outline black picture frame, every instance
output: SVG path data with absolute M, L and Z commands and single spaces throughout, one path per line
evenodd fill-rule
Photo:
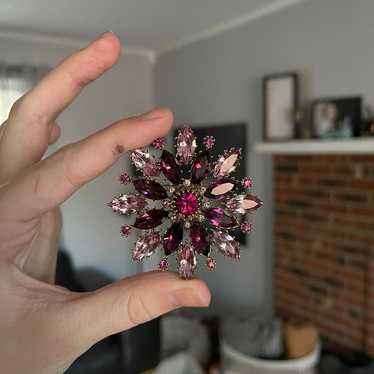
M 266 141 L 287 141 L 296 137 L 297 130 L 296 117 L 296 112 L 299 106 L 299 77 L 297 72 L 284 72 L 267 75 L 263 77 L 262 83 L 263 99 L 263 139 Z M 274 120 L 274 113 L 278 114 Z M 283 125 L 281 119 L 283 116 Z M 281 86 L 283 82 L 283 90 Z M 283 134 L 282 133 L 283 126 Z
M 355 137 L 359 137 L 361 132 L 362 118 L 362 97 L 358 95 L 356 96 L 351 96 L 331 97 L 319 98 L 312 101 L 310 117 L 311 119 L 311 131 L 314 138 L 322 138 L 337 139 Z M 333 111 L 333 119 L 325 120 L 323 125 L 320 117 L 323 110 L 328 112 L 328 108 Z M 342 129 L 345 121 L 349 121 L 349 123 L 344 126 L 350 126 L 351 134 L 345 134 Z

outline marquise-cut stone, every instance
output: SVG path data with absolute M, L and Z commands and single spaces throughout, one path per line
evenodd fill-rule
M 246 194 L 248 195 L 239 195 L 235 196 L 228 200 L 226 204 L 227 208 L 230 212 L 235 213 L 245 214 L 246 212 L 250 212 L 255 210 L 262 206 L 262 201 L 257 197 L 250 194 Z
M 193 164 L 191 171 L 191 179 L 193 183 L 198 183 L 200 182 L 208 175 L 210 166 L 209 161 L 210 161 L 209 152 L 202 152 L 196 159 Z
M 195 250 L 200 254 L 207 256 L 209 255 L 209 245 L 208 236 L 206 231 L 203 225 L 197 222 L 195 222 L 191 225 L 190 232 L 190 236 L 191 242 Z
M 217 162 L 213 171 L 213 175 L 216 177 L 222 177 L 228 175 L 234 171 L 237 167 L 239 164 L 241 151 L 242 150 L 233 148 L 228 151 L 225 152 L 224 156 L 220 156 Z
M 180 162 L 184 164 L 188 164 L 192 159 L 195 152 L 197 146 L 196 142 L 196 138 L 191 128 L 186 127 L 179 130 L 176 141 L 176 145 L 177 157 L 179 158 Z
M 134 165 L 138 170 L 142 172 L 144 176 L 149 177 L 153 177 L 159 175 L 160 169 L 157 163 L 147 150 L 143 149 L 135 149 L 131 154 L 131 158 Z
M 167 231 L 163 238 L 163 244 L 165 255 L 167 256 L 175 252 L 178 248 L 183 238 L 183 227 L 181 223 L 180 222 L 176 222 L 171 225 Z
M 165 189 L 158 183 L 152 180 L 140 179 L 138 179 L 133 182 L 135 189 L 149 199 L 156 200 L 161 200 L 166 198 L 167 197 L 167 193 Z
M 263 203 L 262 202 L 258 197 L 250 194 L 248 194 L 244 196 L 244 197 L 241 205 L 244 210 L 248 212 L 253 211 L 257 209 L 262 206 Z
M 150 257 L 161 243 L 161 238 L 159 232 L 149 232 L 141 235 L 137 241 L 133 250 L 132 255 L 133 260 L 138 261 L 142 260 L 142 259 Z
M 120 197 L 116 198 L 111 201 L 110 205 L 113 211 L 122 214 L 132 214 L 136 212 L 140 211 L 145 208 L 147 204 L 146 200 L 143 196 L 139 195 L 121 195 Z
M 145 230 L 146 229 L 152 229 L 158 226 L 162 223 L 162 219 L 167 216 L 167 214 L 164 210 L 158 209 L 152 209 L 146 211 L 137 217 L 133 226 L 139 229 Z
M 178 184 L 180 182 L 181 178 L 181 174 L 179 166 L 178 166 L 174 157 L 171 153 L 165 150 L 163 150 L 161 157 L 161 169 L 163 173 L 168 180 L 174 184 Z
M 218 250 L 223 254 L 232 258 L 239 259 L 240 257 L 240 244 L 230 235 L 229 234 L 222 231 L 214 231 L 212 234 L 211 238 L 211 242 L 212 246 Z
M 160 169 L 159 165 L 155 162 L 149 162 L 147 163 L 146 163 L 143 169 L 143 175 L 146 177 L 155 177 L 159 175 L 160 173 Z
M 235 181 L 228 179 L 222 179 L 215 181 L 209 185 L 205 193 L 205 196 L 212 199 L 220 199 L 224 198 L 231 193 L 232 193 L 236 186 L 236 185 Z
M 192 278 L 194 271 L 196 268 L 197 262 L 195 253 L 192 247 L 188 245 L 184 245 L 178 254 L 177 259 L 179 265 L 178 267 L 178 271 L 180 276 L 185 279 L 189 279 Z
M 234 217 L 232 217 L 226 214 L 222 208 L 217 207 L 215 208 L 211 208 L 204 211 L 204 215 L 211 225 L 215 227 L 227 228 L 231 228 L 237 225 L 237 222 Z

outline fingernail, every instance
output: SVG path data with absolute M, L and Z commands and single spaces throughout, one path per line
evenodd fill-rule
M 158 108 L 152 109 L 151 111 L 144 113 L 138 116 L 137 118 L 143 121 L 147 121 L 155 119 L 165 118 L 169 117 L 167 116 L 173 117 L 173 113 L 170 110 L 170 109 L 162 107 L 160 107 Z
M 109 30 L 107 31 L 106 31 L 101 34 L 88 45 L 90 45 L 100 40 L 105 37 L 105 36 L 109 34 L 114 34 L 115 36 L 115 33 L 113 31 Z
M 148 112 L 142 114 L 137 117 L 138 119 L 143 120 L 152 120 L 160 118 L 160 115 L 159 110 L 155 109 Z
M 176 307 L 183 307 L 181 306 L 190 307 L 204 307 L 209 306 L 210 300 L 200 295 L 192 289 L 186 288 L 182 289 L 179 289 L 172 292 L 169 296 L 171 304 Z
M 105 35 L 110 34 L 116 35 L 114 31 L 110 30 L 108 30 L 106 31 L 100 35 L 98 39 L 103 38 Z

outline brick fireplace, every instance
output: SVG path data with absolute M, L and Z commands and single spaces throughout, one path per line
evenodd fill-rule
M 287 318 L 314 321 L 328 344 L 350 349 L 360 350 L 374 356 L 374 156 L 350 155 L 338 155 L 284 156 L 278 155 L 273 157 L 274 167 L 274 197 L 275 201 L 274 238 L 274 271 L 273 275 L 274 297 L 274 304 L 277 314 Z

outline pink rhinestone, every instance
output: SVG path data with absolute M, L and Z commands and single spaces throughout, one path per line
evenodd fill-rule
M 175 203 L 177 209 L 179 213 L 186 215 L 190 215 L 195 213 L 199 208 L 199 202 L 197 197 L 193 194 L 189 192 L 185 192 L 187 193 L 184 193 L 178 197 Z
M 192 159 L 195 152 L 197 146 L 196 142 L 196 138 L 191 128 L 185 127 L 178 131 L 178 134 L 176 138 L 176 150 L 177 156 L 182 164 L 188 164 Z
M 163 258 L 159 263 L 159 268 L 164 271 L 168 269 L 169 265 L 168 260 L 165 258 Z
M 244 222 L 243 224 L 242 222 L 241 228 L 242 232 L 246 234 L 251 232 L 252 230 L 252 224 L 248 223 L 249 222 Z
M 248 188 L 252 187 L 252 179 L 248 177 L 244 177 L 241 181 L 243 187 Z
M 144 166 L 142 171 L 144 176 L 147 177 L 154 177 L 159 175 L 160 171 L 159 165 L 157 163 L 153 162 L 146 162 Z
M 120 175 L 119 179 L 120 183 L 124 184 L 125 185 L 129 184 L 131 182 L 131 178 L 130 177 L 127 173 L 124 173 Z
M 165 148 L 165 138 L 159 138 L 155 139 L 152 143 L 153 146 L 157 149 L 161 150 Z
M 207 261 L 207 266 L 209 270 L 213 270 L 216 266 L 216 261 L 212 258 L 208 258 Z
M 215 142 L 215 138 L 212 136 L 207 136 L 203 138 L 203 143 L 206 148 L 206 149 L 210 149 L 214 146 Z
M 121 233 L 124 237 L 128 237 L 130 235 L 132 228 L 130 225 L 123 225 L 121 228 Z

